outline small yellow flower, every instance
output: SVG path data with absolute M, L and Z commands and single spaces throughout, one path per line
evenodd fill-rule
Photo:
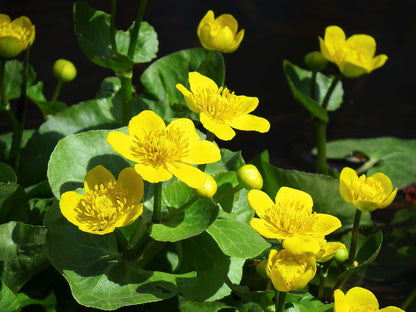
M 189 186 L 193 188 L 203 188 L 207 174 L 192 165 L 193 164 L 206 164 L 215 162 L 221 160 L 220 149 L 213 143 L 205 140 L 201 140 L 195 129 L 193 122 L 189 119 L 184 118 L 176 119 L 166 126 L 162 118 L 152 111 L 148 110 L 140 113 L 131 119 L 128 126 L 129 136 L 119 131 L 113 131 L 108 134 L 107 141 L 113 148 L 117 152 L 126 158 L 136 163 L 134 167 L 137 172 L 142 176 L 144 180 L 154 183 L 166 181 L 170 180 L 174 175 Z
M 337 26 L 328 26 L 325 31 L 324 39 L 319 37 L 321 51 L 325 58 L 337 65 L 344 76 L 350 78 L 355 78 L 372 71 L 384 65 L 388 57 L 383 54 L 374 57 L 376 49 L 376 43 L 373 37 L 363 34 L 353 35 L 347 39 L 343 30 Z
M 101 235 L 113 232 L 116 227 L 121 227 L 129 225 L 137 219 L 143 212 L 143 206 L 140 202 L 143 196 L 144 185 L 141 177 L 137 174 L 133 168 L 126 168 L 120 172 L 118 180 L 105 168 L 100 165 L 87 172 L 84 183 L 85 195 L 80 194 L 74 191 L 69 191 L 62 194 L 60 202 L 60 208 L 63 215 L 66 219 L 78 227 L 82 231 Z
M 340 177 L 340 191 L 341 195 L 345 201 L 353 204 L 358 209 L 362 211 L 369 212 L 386 207 L 391 204 L 395 197 L 397 192 L 397 188 L 393 190 L 392 182 L 387 176 L 382 173 L 376 173 L 367 178 L 364 174 L 358 177 L 356 171 L 346 166 L 341 172 Z
M 35 38 L 35 26 L 31 23 L 30 19 L 25 16 L 22 16 L 12 21 L 9 16 L 4 14 L 0 14 L 0 56 L 6 58 L 11 58 L 15 57 L 20 54 L 23 50 L 27 49 L 33 42 Z
M 190 91 L 181 84 L 177 84 L 176 88 L 184 95 L 186 103 L 190 110 L 200 115 L 200 120 L 203 126 L 222 140 L 230 140 L 235 136 L 235 132 L 232 128 L 249 131 L 257 131 L 263 133 L 269 131 L 271 125 L 266 119 L 249 114 L 257 107 L 259 101 L 257 97 L 238 96 L 231 92 L 226 88 L 218 87 L 213 80 L 196 72 L 190 72 L 189 77 Z
M 235 51 L 239 46 L 244 36 L 244 29 L 237 33 L 238 27 L 238 23 L 232 15 L 228 14 L 223 14 L 215 19 L 213 11 L 210 9 L 198 25 L 197 34 L 203 47 L 208 50 L 230 53 Z
M 370 291 L 364 288 L 358 287 L 354 287 L 345 294 L 339 289 L 336 289 L 334 293 L 334 312 L 394 312 L 406 312 L 399 308 L 393 306 L 389 306 L 381 309 L 379 309 L 379 304 L 377 299 L 374 294 Z
M 281 187 L 277 193 L 274 203 L 267 194 L 259 190 L 250 190 L 248 194 L 248 200 L 249 204 L 256 212 L 259 218 L 253 218 L 250 223 L 253 229 L 266 238 L 274 238 L 283 241 L 283 247 L 289 250 L 294 254 L 302 254 L 306 252 L 317 254 L 322 248 L 321 241 L 324 236 L 332 232 L 341 226 L 340 220 L 334 216 L 327 214 L 316 213 L 312 211 L 313 201 L 310 195 L 302 191 L 287 187 Z
M 312 279 L 316 273 L 316 260 L 314 254 L 310 253 L 306 253 L 298 255 L 295 255 L 284 249 L 279 252 L 276 250 L 272 249 L 269 255 L 266 273 L 271 280 L 276 290 L 286 292 L 294 290 L 299 290 L 305 287 Z

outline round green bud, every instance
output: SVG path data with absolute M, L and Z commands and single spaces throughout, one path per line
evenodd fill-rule
M 267 265 L 268 263 L 268 259 L 263 259 L 265 260 L 261 260 L 256 266 L 256 273 L 261 277 L 267 279 L 269 278 L 266 272 Z
M 238 170 L 237 175 L 239 183 L 245 188 L 249 190 L 254 189 L 261 189 L 263 186 L 263 180 L 261 175 L 257 168 L 253 165 L 249 164 L 243 166 Z
M 21 41 L 17 38 L 12 36 L 7 36 L 5 37 L 1 37 L 0 40 L 0 56 L 6 59 L 10 59 L 15 57 L 19 55 L 25 48 L 25 47 Z
M 76 76 L 77 75 L 77 71 L 74 65 L 71 61 L 63 59 L 58 59 L 55 63 L 53 67 L 53 73 L 55 77 L 59 80 L 61 80 L 64 82 L 69 82 L 73 80 Z
M 346 247 L 344 246 L 343 248 L 339 249 L 336 253 L 334 257 L 337 262 L 341 263 L 345 262 L 348 258 L 349 257 L 349 253 Z
M 328 60 L 324 57 L 322 53 L 318 51 L 314 51 L 309 53 L 305 56 L 304 61 L 309 70 L 316 71 L 322 71 L 327 66 L 328 62 Z
M 217 184 L 213 177 L 211 175 L 207 174 L 205 175 L 205 180 L 202 188 L 194 189 L 194 190 L 199 196 L 207 198 L 212 198 L 212 196 L 214 196 L 217 190 Z

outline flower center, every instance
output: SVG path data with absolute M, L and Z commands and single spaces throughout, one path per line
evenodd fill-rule
M 374 179 L 366 179 L 365 175 L 361 175 L 358 179 L 352 180 L 351 184 L 351 188 L 352 194 L 354 200 L 362 200 L 374 202 L 382 202 L 385 198 L 385 193 L 383 188 L 380 182 Z
M 14 37 L 25 43 L 29 43 L 30 31 L 27 29 L 12 25 L 11 23 L 2 23 L 4 24 L 0 24 L 0 38 L 3 37 L 7 37 L 9 36 Z
M 90 224 L 92 224 L 96 231 L 101 231 L 109 223 L 114 223 L 114 220 L 119 219 L 119 215 L 126 213 L 126 208 L 125 206 L 127 202 L 126 195 L 127 195 L 120 185 L 115 182 L 105 182 L 104 184 L 96 185 L 94 189 L 86 193 L 85 199 L 82 199 L 80 203 L 82 205 L 77 207 L 78 212 L 83 218 L 87 218 Z M 130 210 L 134 207 L 132 206 L 127 208 Z
M 286 257 L 282 259 L 277 259 L 274 265 L 274 269 L 279 272 L 284 281 L 289 285 L 291 285 L 298 280 L 305 273 L 307 265 L 306 259 L 306 255 L 300 255 L 296 256 L 292 256 Z
M 142 164 L 155 167 L 164 166 L 168 163 L 173 163 L 185 157 L 188 153 L 188 148 L 189 144 L 187 139 L 183 135 L 184 131 L 174 127 L 162 130 L 153 130 L 140 137 L 134 136 L 133 140 L 135 144 L 132 152 L 138 157 L 142 159 Z
M 212 118 L 221 123 L 225 123 L 225 121 L 230 120 L 242 114 L 242 110 L 241 103 L 239 103 L 238 99 L 234 92 L 230 92 L 227 88 L 222 88 L 222 87 L 216 90 L 204 88 L 205 89 L 201 89 L 194 93 L 195 102 L 200 111 L 203 112 Z
M 295 200 L 282 204 L 278 204 L 273 206 L 274 209 L 270 209 L 266 211 L 266 220 L 274 225 L 281 230 L 289 234 L 303 233 L 312 232 L 312 226 L 314 222 L 315 216 L 311 209 L 306 208 L 301 202 Z

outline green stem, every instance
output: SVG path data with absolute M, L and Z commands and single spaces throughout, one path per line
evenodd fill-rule
M 275 297 L 275 311 L 278 312 L 283 312 L 287 293 L 285 292 L 276 290 Z
M 60 94 L 61 89 L 63 85 L 63 80 L 61 79 L 60 78 L 57 82 L 57 84 L 53 94 L 51 98 L 51 102 L 53 102 L 57 100 Z
M 356 210 L 352 233 L 351 242 L 349 254 L 348 264 L 352 266 L 355 260 L 356 249 L 357 245 L 357 241 L 359 229 L 359 225 L 361 216 L 361 211 L 357 209 Z
M 243 186 L 239 183 L 238 185 L 233 188 L 222 194 L 217 198 L 215 200 L 216 203 L 218 203 L 233 195 L 238 192 L 242 189 L 243 189 Z
M 312 71 L 311 86 L 310 94 L 312 99 L 316 101 L 316 83 L 317 71 Z
M 112 0 L 111 5 L 111 9 L 110 28 L 110 39 L 112 50 L 113 53 L 117 52 L 116 37 L 116 31 L 115 22 L 116 16 L 117 0 Z
M 161 221 L 161 208 L 162 188 L 162 182 L 157 182 L 159 183 L 154 184 L 154 198 L 153 217 L 153 222 L 158 223 Z
M 145 218 L 141 217 L 140 219 L 139 217 L 138 223 L 136 229 L 134 233 L 131 237 L 129 242 L 132 250 L 134 254 L 137 254 L 137 252 L 144 244 L 147 241 L 148 237 L 148 233 L 147 233 L 149 226 L 149 222 L 145 222 Z
M 324 292 L 326 279 L 328 275 L 329 268 L 331 263 L 331 259 L 330 261 L 324 262 L 322 266 L 323 266 L 321 272 L 320 280 L 317 298 L 320 300 L 322 300 L 324 296 Z
M 18 126 L 18 121 L 11 110 L 11 108 L 8 99 L 5 84 L 5 68 L 6 60 L 0 57 L 0 97 L 1 95 L 0 111 L 4 113 L 6 116 L 13 130 Z
M 156 256 L 158 252 L 162 249 L 165 244 L 165 242 L 163 242 L 157 241 L 151 238 L 150 240 L 145 247 L 142 254 L 141 258 L 138 262 L 139 266 L 143 267 Z
M 166 216 L 163 221 L 166 223 L 167 223 L 182 212 L 183 211 L 189 207 L 198 200 L 199 196 L 197 195 L 195 195 L 187 202 L 180 207 L 171 212 L 170 214 Z
M 327 163 L 326 154 L 326 122 L 323 121 L 317 118 L 314 119 L 315 135 L 317 151 L 317 156 L 316 171 L 317 173 L 328 174 L 329 170 L 329 167 Z
M 216 51 L 213 51 L 209 50 L 207 55 L 204 61 L 201 65 L 199 69 L 199 73 L 203 75 L 207 75 L 208 72 L 215 55 L 216 55 Z
M 131 59 L 135 58 L 134 57 L 135 51 L 139 33 L 140 27 L 141 22 L 144 14 L 145 9 L 147 5 L 147 0 L 141 0 L 139 6 L 134 24 L 134 25 L 130 33 L 130 41 L 128 51 L 128 57 Z
M 409 295 L 401 306 L 401 309 L 406 310 L 408 310 L 409 307 L 411 307 L 411 305 L 413 302 L 414 301 L 416 301 L 416 288 L 415 288 L 410 295 Z
M 119 245 L 119 250 L 123 255 L 124 256 L 129 253 L 131 249 L 128 241 L 124 235 L 119 228 L 115 228 L 114 232 L 116 236 L 118 245 Z
M 120 90 L 122 98 L 122 124 L 127 126 L 129 122 L 132 117 L 132 99 L 133 95 L 132 90 L 132 72 L 131 70 L 126 72 L 118 74 L 121 84 L 121 88 Z
M 322 103 L 322 107 L 326 110 L 331 96 L 336 86 L 340 79 L 341 79 L 342 75 L 343 74 L 339 73 L 333 77 L 335 78 L 333 79 L 331 84 L 326 94 Z

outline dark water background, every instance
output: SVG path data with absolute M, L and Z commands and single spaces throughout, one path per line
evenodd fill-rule
M 416 138 L 416 81 L 415 77 L 416 63 L 416 1 L 388 0 L 337 1 L 333 0 L 217 0 L 205 1 L 183 0 L 149 0 L 144 17 L 155 29 L 158 34 L 159 44 L 158 58 L 181 49 L 200 46 L 196 33 L 197 25 L 208 9 L 213 9 L 215 14 L 232 13 L 246 33 L 240 48 L 234 53 L 225 55 L 227 86 L 238 94 L 259 97 L 260 103 L 254 114 L 266 117 L 271 123 L 271 131 L 266 134 L 239 132 L 232 142 L 221 142 L 221 146 L 243 151 L 244 158 L 249 159 L 265 149 L 270 151 L 272 163 L 281 167 L 308 170 L 311 164 L 305 162 L 304 155 L 314 144 L 312 122 L 308 114 L 291 97 L 282 69 L 282 60 L 286 59 L 302 67 L 304 55 L 313 50 L 319 50 L 318 36 L 323 36 L 327 25 L 339 25 L 349 36 L 356 33 L 364 33 L 373 36 L 377 43 L 377 54 L 386 53 L 389 58 L 385 66 L 358 79 L 343 79 L 345 95 L 342 107 L 329 115 L 328 140 L 352 137 L 394 136 L 408 138 Z M 74 1 L 64 0 L 1 0 L 0 11 L 14 18 L 26 14 L 36 26 L 36 39 L 31 52 L 31 60 L 39 79 L 45 82 L 44 93 L 49 98 L 55 86 L 55 81 L 51 73 L 52 63 L 59 58 L 71 59 L 78 67 L 78 76 L 72 83 L 64 85 L 60 99 L 70 104 L 93 98 L 103 78 L 113 75 L 112 71 L 100 68 L 88 60 L 79 48 L 73 29 L 72 12 Z M 116 24 L 119 29 L 126 29 L 134 19 L 139 1 L 119 0 Z M 31 107 L 27 127 L 37 127 L 42 120 L 37 108 Z M 89 6 L 109 12 L 111 0 L 88 0 Z M 136 65 L 134 83 L 140 89 L 139 76 L 147 65 Z M 1 132 L 8 131 L 6 120 L 0 120 Z M 326 73 L 335 72 L 335 66 L 328 66 Z

